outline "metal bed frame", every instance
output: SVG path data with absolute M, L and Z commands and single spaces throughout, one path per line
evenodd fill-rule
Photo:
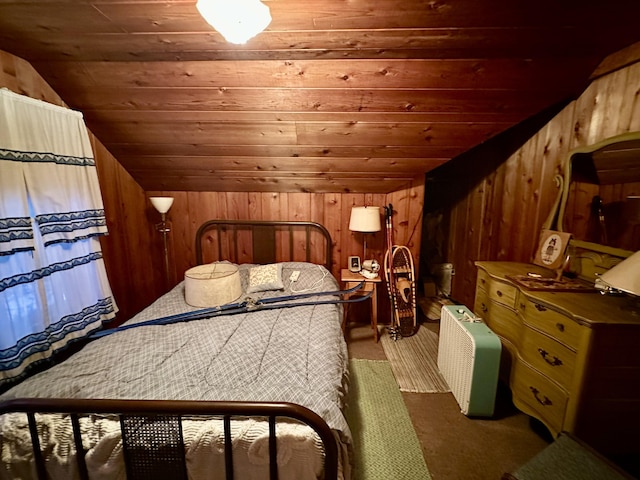
M 336 437 L 323 419 L 307 408 L 289 403 L 248 402 L 81 399 L 26 398 L 0 401 L 0 415 L 13 412 L 22 412 L 27 414 L 38 480 L 48 479 L 37 431 L 37 414 L 56 413 L 68 415 L 72 426 L 79 474 L 82 480 L 89 479 L 79 424 L 80 417 L 95 414 L 111 414 L 120 419 L 125 464 L 128 480 L 187 480 L 187 474 L 181 420 L 185 417 L 201 416 L 222 418 L 224 422 L 225 440 L 225 480 L 234 480 L 230 425 L 233 418 L 267 418 L 269 425 L 269 480 L 278 480 L 276 457 L 277 453 L 276 418 L 294 419 L 309 425 L 320 437 L 324 450 L 324 480 L 338 480 L 338 447 Z M 238 233 L 245 231 L 250 232 L 252 247 L 252 263 L 271 263 L 278 260 L 278 253 L 283 237 L 287 239 L 289 258 L 294 258 L 294 238 L 304 232 L 303 248 L 306 252 L 306 261 L 311 261 L 311 248 L 315 236 L 324 242 L 324 264 L 330 271 L 332 260 L 332 240 L 326 228 L 314 222 L 283 221 L 212 220 L 202 224 L 196 233 L 196 261 L 201 265 L 203 258 L 202 240 L 210 243 L 222 234 L 231 235 L 229 243 L 235 245 L 234 260 L 238 258 Z M 218 242 L 218 256 L 223 253 Z M 275 235 L 282 230 L 286 235 Z M 154 448 L 146 447 L 150 442 Z
M 261 417 L 269 420 L 269 480 L 278 479 L 277 461 L 276 418 L 285 418 L 298 420 L 313 428 L 322 441 L 325 453 L 324 467 L 326 480 L 337 480 L 337 443 L 331 430 L 321 417 L 305 407 L 288 403 L 134 400 L 78 399 L 55 399 L 33 398 L 7 400 L 0 403 L 0 415 L 13 412 L 22 412 L 27 414 L 38 480 L 44 480 L 48 478 L 38 436 L 36 415 L 46 413 L 68 414 L 72 426 L 78 471 L 81 480 L 89 480 L 79 422 L 80 417 L 95 414 L 110 414 L 118 417 L 121 425 L 123 452 L 128 480 L 188 480 L 181 423 L 182 417 L 222 417 L 224 422 L 225 444 L 225 480 L 234 480 L 231 423 L 232 418 Z M 150 449 L 146 446 L 153 441 L 161 442 Z
M 196 265 L 203 264 L 203 242 L 211 246 L 214 242 L 217 246 L 217 259 L 223 259 L 221 235 L 228 235 L 230 248 L 228 253 L 231 258 L 223 258 L 240 264 L 239 235 L 246 233 L 251 241 L 252 249 L 249 263 L 264 264 L 273 263 L 280 260 L 278 256 L 278 249 L 283 248 L 288 254 L 288 260 L 294 260 L 294 254 L 301 252 L 295 250 L 295 241 L 296 235 L 304 235 L 303 246 L 305 256 L 304 261 L 311 262 L 312 246 L 315 238 L 319 238 L 324 244 L 324 254 L 323 265 L 331 272 L 332 262 L 332 241 L 329 231 L 322 225 L 316 222 L 299 221 L 210 220 L 203 223 L 197 231 L 195 239 Z M 282 232 L 283 236 L 278 236 L 277 232 Z

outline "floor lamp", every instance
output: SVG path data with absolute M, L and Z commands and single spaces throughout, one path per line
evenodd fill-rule
M 167 235 L 170 232 L 170 228 L 166 221 L 166 214 L 172 206 L 174 199 L 173 197 L 150 197 L 150 200 L 155 209 L 161 214 L 161 223 L 156 225 L 156 229 L 162 234 L 163 238 L 164 261 L 165 267 L 165 278 L 168 285 L 169 282 L 169 264 Z

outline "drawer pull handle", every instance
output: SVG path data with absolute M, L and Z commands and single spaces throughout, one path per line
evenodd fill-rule
M 548 397 L 544 396 L 540 399 L 540 392 L 535 387 L 531 386 L 530 385 L 530 389 L 534 397 L 540 404 L 544 406 L 548 406 L 552 405 L 552 402 Z
M 487 304 L 482 303 L 481 306 L 481 311 L 484 313 L 486 313 L 488 310 L 487 306 L 485 305 Z
M 556 323 L 556 325 L 557 329 L 561 332 L 564 332 L 565 328 L 564 324 L 560 323 Z
M 486 281 L 483 277 L 481 280 L 482 285 L 483 284 L 487 283 L 486 282 Z
M 538 311 L 543 312 L 547 310 L 547 308 L 537 303 L 535 303 L 535 307 Z
M 498 297 L 502 297 L 503 295 L 503 293 L 499 290 L 497 290 L 496 293 Z
M 554 366 L 558 366 L 563 364 L 563 363 L 558 357 L 554 356 L 552 356 L 547 352 L 541 348 L 538 348 L 538 351 L 541 356 L 549 365 Z

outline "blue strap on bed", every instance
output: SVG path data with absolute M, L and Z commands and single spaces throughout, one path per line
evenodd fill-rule
M 164 325 L 189 321 L 263 310 L 338 303 L 354 303 L 364 301 L 372 295 L 373 291 L 368 292 L 364 295 L 353 298 L 343 299 L 342 295 L 350 294 L 362 288 L 364 284 L 364 280 L 351 289 L 322 292 L 313 292 L 277 297 L 272 297 L 255 300 L 248 298 L 241 302 L 187 312 L 145 321 L 133 324 L 124 325 L 114 328 L 95 332 L 89 335 L 88 339 L 96 339 L 120 331 L 143 326 Z M 320 300 L 301 302 L 296 300 L 320 296 L 328 296 L 330 295 L 340 296 L 340 299 Z

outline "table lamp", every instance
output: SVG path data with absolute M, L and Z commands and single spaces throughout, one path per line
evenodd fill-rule
M 633 254 L 616 265 L 600 276 L 595 281 L 595 286 L 602 291 L 603 294 L 610 293 L 623 293 L 633 296 L 635 303 L 632 312 L 635 315 L 640 315 L 640 250 Z
M 366 261 L 366 251 L 367 247 L 366 236 L 367 233 L 374 233 L 381 230 L 380 211 L 380 207 L 366 206 L 353 206 L 351 212 L 349 226 L 349 231 L 359 232 L 363 233 L 363 241 L 364 245 L 363 254 L 363 261 Z

